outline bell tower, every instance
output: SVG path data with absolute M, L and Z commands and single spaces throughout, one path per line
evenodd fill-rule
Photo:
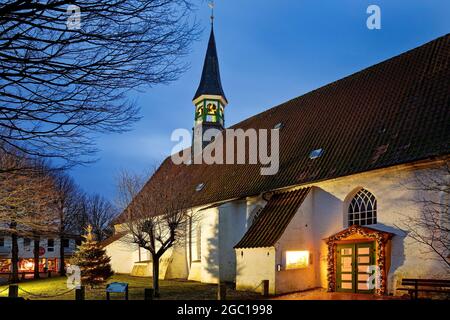
M 203 149 L 210 141 L 210 139 L 204 139 L 204 133 L 210 129 L 215 129 L 221 132 L 225 127 L 225 115 L 224 111 L 228 102 L 222 87 L 219 68 L 219 64 L 215 40 L 214 29 L 214 16 L 212 13 L 211 20 L 211 30 L 200 82 L 199 86 L 193 99 L 193 103 L 195 107 L 195 112 L 193 144 L 200 143 L 199 138 Z M 211 2 L 210 6 L 212 10 L 214 5 Z

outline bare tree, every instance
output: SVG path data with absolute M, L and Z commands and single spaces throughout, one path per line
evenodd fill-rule
M 155 183 L 147 184 L 141 189 L 145 178 L 138 175 L 122 172 L 118 179 L 118 187 L 119 199 L 131 201 L 128 203 L 122 202 L 124 206 L 124 210 L 121 217 L 125 231 L 129 234 L 121 239 L 123 239 L 149 251 L 152 258 L 153 278 L 153 285 L 155 296 L 159 296 L 159 271 L 160 259 L 167 250 L 171 248 L 184 243 L 190 219 L 192 219 L 192 213 L 187 207 L 188 200 L 185 194 L 179 192 L 174 184 L 162 184 Z
M 128 99 L 130 90 L 168 82 L 177 78 L 186 67 L 179 59 L 186 53 L 192 40 L 196 37 L 197 25 L 189 20 L 192 10 L 189 0 L 48 0 L 40 1 L 18 0 L 5 0 L 0 5 L 0 140 L 8 151 L 11 146 L 28 155 L 63 159 L 67 165 L 91 160 L 95 150 L 90 133 L 121 132 L 128 129 L 130 124 L 138 119 L 138 107 Z
M 410 190 L 417 191 L 418 197 L 415 201 L 421 210 L 418 214 L 404 215 L 401 223 L 397 226 L 404 230 L 407 236 L 424 246 L 424 253 L 431 253 L 446 266 L 450 274 L 450 161 L 446 160 L 443 165 L 430 169 L 424 174 L 419 173 L 414 180 L 414 186 L 405 186 Z
M 59 272 L 61 275 L 65 275 L 65 248 L 63 243 L 69 234 L 79 234 L 85 225 L 79 225 L 78 215 L 80 214 L 80 207 L 81 191 L 70 176 L 66 172 L 58 170 L 52 173 L 53 183 L 54 181 L 55 197 L 56 202 L 55 207 L 58 217 L 58 233 L 60 241 L 60 250 L 59 254 L 60 258 Z
M 112 227 L 111 223 L 117 214 L 117 209 L 107 200 L 100 195 L 94 194 L 95 195 L 85 196 L 84 199 L 84 214 L 86 215 L 85 222 L 92 227 L 92 232 L 95 237 L 95 241 L 101 241 L 109 237 L 112 233 Z
M 18 281 L 18 264 L 19 260 L 18 251 L 18 237 L 34 237 L 37 233 L 42 235 L 55 233 L 56 227 L 56 219 L 53 208 L 55 200 L 54 195 L 53 182 L 50 178 L 46 164 L 41 161 L 32 160 L 25 157 L 21 154 L 12 155 L 10 154 L 0 153 L 0 161 L 2 166 L 21 166 L 34 169 L 10 172 L 0 174 L 0 229 L 11 235 L 12 243 L 11 259 L 12 261 L 12 281 Z

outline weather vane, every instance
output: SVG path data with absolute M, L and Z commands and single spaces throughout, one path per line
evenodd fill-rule
M 208 5 L 209 7 L 210 9 L 211 7 L 211 24 L 213 24 L 214 20 L 214 9 L 215 5 L 214 1 L 209 1 Z

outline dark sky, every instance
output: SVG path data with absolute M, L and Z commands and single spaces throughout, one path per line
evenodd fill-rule
M 226 127 L 255 114 L 410 49 L 450 32 L 450 1 L 446 0 L 328 0 L 216 0 L 215 21 L 215 32 L 223 85 L 229 104 L 226 109 Z M 146 171 L 169 155 L 175 143 L 170 141 L 171 132 L 178 128 L 192 129 L 194 108 L 191 102 L 199 81 L 209 33 L 209 9 L 205 1 L 199 0 L 195 16 L 204 29 L 200 41 L 193 44 L 191 53 L 186 57 L 191 67 L 179 80 L 168 85 L 151 88 L 132 95 L 141 108 L 142 119 L 133 126 L 133 130 L 124 134 L 97 137 L 98 155 L 99 161 L 90 165 L 73 169 L 72 175 L 81 187 L 88 192 L 101 194 L 113 201 L 115 196 L 115 178 L 121 169 L 139 172 Z M 376 3 L 381 9 L 381 30 L 370 30 L 366 27 L 367 7 Z

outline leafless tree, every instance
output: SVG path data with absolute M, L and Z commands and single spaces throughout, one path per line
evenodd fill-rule
M 401 222 L 398 227 L 404 230 L 407 236 L 419 243 L 425 248 L 425 253 L 431 253 L 446 266 L 450 274 L 450 174 L 450 160 L 445 160 L 444 164 L 430 169 L 424 174 L 418 173 L 414 181 L 413 186 L 409 185 L 405 187 L 416 192 L 419 196 L 415 201 L 420 209 L 419 214 L 404 215 Z
M 17 154 L 13 155 L 0 152 L 0 165 L 5 167 L 14 166 L 20 166 L 34 169 L 15 171 L 0 174 L 0 228 L 4 232 L 11 235 L 12 243 L 12 281 L 18 281 L 18 237 L 34 237 L 37 232 L 42 235 L 49 234 L 54 234 L 57 224 L 55 213 L 53 206 L 55 202 L 53 182 L 48 173 L 48 168 L 46 164 L 40 160 L 33 160 L 26 157 L 22 154 Z
M 112 227 L 111 223 L 117 214 L 117 209 L 107 200 L 100 195 L 94 194 L 95 195 L 85 196 L 84 203 L 86 219 L 87 224 L 92 227 L 92 232 L 96 239 L 96 241 L 101 241 L 105 239 L 112 234 Z
M 91 133 L 121 132 L 128 129 L 130 124 L 138 119 L 138 108 L 129 98 L 129 90 L 170 82 L 177 78 L 187 66 L 179 59 L 187 53 L 190 43 L 197 35 L 197 25 L 191 17 L 192 7 L 188 0 L 45 0 L 41 1 L 19 0 L 7 0 L 0 3 L 0 134 L 1 148 L 7 151 L 12 147 L 28 155 L 63 159 L 67 165 L 91 160 L 95 150 Z
M 58 233 L 60 241 L 60 250 L 59 254 L 60 258 L 59 272 L 61 275 L 65 275 L 65 249 L 63 243 L 65 239 L 67 239 L 68 235 L 79 235 L 85 224 L 78 225 L 80 221 L 79 216 L 81 213 L 81 204 L 80 202 L 82 198 L 81 192 L 79 188 L 72 179 L 65 171 L 58 170 L 52 173 L 52 177 L 55 191 L 55 210 L 57 211 L 58 219 Z
M 184 243 L 189 224 L 192 218 L 192 212 L 187 206 L 188 202 L 185 194 L 178 191 L 175 183 L 147 183 L 144 187 L 143 182 L 146 179 L 141 176 L 125 172 L 119 174 L 118 183 L 119 197 L 130 202 L 123 202 L 124 208 L 121 217 L 121 222 L 123 222 L 124 230 L 127 234 L 123 239 L 149 251 L 152 258 L 153 278 L 153 286 L 155 295 L 159 297 L 159 271 L 160 259 L 167 250 L 176 246 Z

